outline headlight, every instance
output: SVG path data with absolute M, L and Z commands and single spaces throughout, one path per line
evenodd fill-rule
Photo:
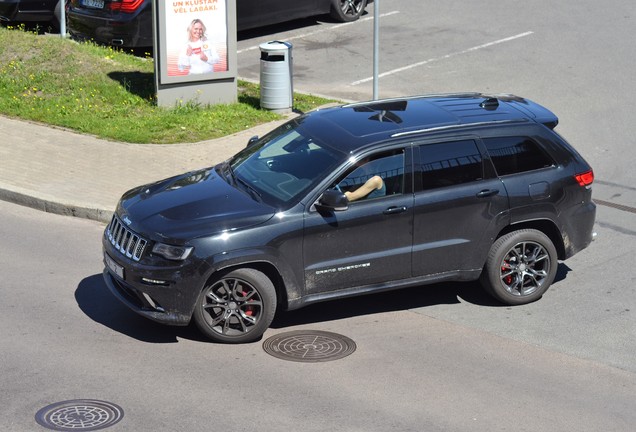
M 156 243 L 153 247 L 152 252 L 162 256 L 170 260 L 185 260 L 189 256 L 193 249 L 193 247 L 180 246 L 176 246 L 160 243 Z

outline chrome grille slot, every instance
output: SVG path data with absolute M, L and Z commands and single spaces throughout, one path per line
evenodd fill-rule
M 147 244 L 147 241 L 129 229 L 114 215 L 113 218 L 107 229 L 106 234 L 108 239 L 119 252 L 135 261 L 139 261 L 144 251 Z

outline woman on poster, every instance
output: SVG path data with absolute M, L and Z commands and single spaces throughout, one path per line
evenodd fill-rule
M 206 34 L 206 27 L 199 18 L 193 20 L 187 28 L 188 42 L 180 54 L 178 61 L 178 67 L 180 71 L 188 70 L 188 74 L 199 74 L 210 73 L 214 71 L 214 64 L 220 60 L 220 57 L 208 40 Z

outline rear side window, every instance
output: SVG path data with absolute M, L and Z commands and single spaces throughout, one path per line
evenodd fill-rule
M 482 157 L 474 141 L 470 140 L 459 141 L 420 145 L 420 170 L 422 178 L 422 186 L 424 190 L 455 185 L 483 179 Z
M 545 153 L 541 149 L 537 143 L 526 137 L 503 137 L 499 138 L 486 138 L 483 140 L 492 160 L 498 175 L 500 176 L 530 171 L 552 166 L 554 165 L 553 160 Z

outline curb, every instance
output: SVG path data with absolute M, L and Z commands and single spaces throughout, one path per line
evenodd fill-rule
M 60 215 L 76 217 L 97 221 L 105 223 L 109 223 L 114 212 L 102 209 L 85 207 L 64 203 L 54 201 L 40 197 L 10 189 L 4 185 L 0 185 L 0 200 L 6 201 L 11 203 L 28 207 L 37 210 Z

